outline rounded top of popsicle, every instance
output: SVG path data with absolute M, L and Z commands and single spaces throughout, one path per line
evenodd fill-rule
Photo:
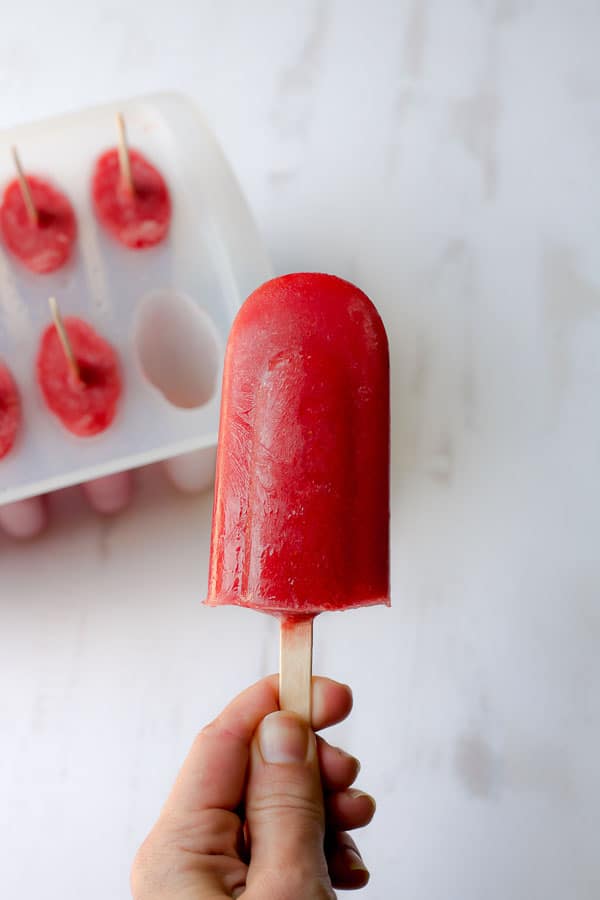
M 295 343 L 317 336 L 331 342 L 337 335 L 345 334 L 348 339 L 354 336 L 359 339 L 364 350 L 384 349 L 387 358 L 387 337 L 383 323 L 377 309 L 367 295 L 353 284 L 334 275 L 322 273 L 291 273 L 271 279 L 262 285 L 250 295 L 239 310 L 232 328 L 232 343 L 241 330 L 249 334 L 256 329 L 262 333 L 266 327 L 271 338 L 275 329 L 282 329 L 288 340 Z
M 276 278 L 259 287 L 245 302 L 234 321 L 227 347 L 223 384 L 208 595 L 209 604 L 232 603 L 279 614 L 299 616 L 389 601 L 389 365 L 387 340 L 382 320 L 368 297 L 351 283 L 327 274 L 299 273 Z

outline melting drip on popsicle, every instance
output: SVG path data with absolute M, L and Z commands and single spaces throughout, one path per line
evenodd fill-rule
M 107 429 L 114 420 L 122 390 L 122 385 L 119 361 L 115 349 L 86 322 L 78 317 L 62 318 L 55 300 L 51 298 L 49 302 L 54 321 L 46 328 L 41 337 L 37 359 L 37 379 L 47 406 L 67 430 L 80 437 L 90 437 Z
M 139 151 L 128 147 L 124 118 L 119 113 L 117 120 L 119 141 L 118 146 L 103 153 L 97 161 L 92 178 L 92 198 L 97 217 L 106 230 L 120 243 L 131 249 L 144 249 L 158 244 L 166 238 L 171 220 L 171 200 L 167 186 L 160 172 Z
M 321 274 L 295 274 L 272 280 L 253 293 L 239 311 L 229 336 L 224 369 L 207 604 L 237 604 L 277 615 L 282 619 L 281 702 L 308 718 L 310 710 L 310 623 L 317 613 L 389 602 L 389 367 L 386 331 L 374 306 L 362 291 L 341 279 Z
M 47 180 L 37 176 L 25 174 L 16 149 L 12 147 L 12 154 L 17 176 L 5 189 L 0 210 L 0 228 L 7 247 L 27 268 L 36 273 L 42 274 L 54 271 L 65 265 L 70 258 L 77 233 L 76 217 L 67 197 Z
M 6 456 L 14 446 L 22 421 L 22 416 L 20 396 L 17 386 L 8 367 L 0 359 L 0 459 Z

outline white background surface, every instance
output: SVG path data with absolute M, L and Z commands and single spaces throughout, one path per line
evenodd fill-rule
M 327 269 L 358 282 L 377 302 L 389 329 L 393 358 L 393 607 L 320 617 L 316 629 L 316 670 L 353 683 L 357 703 L 351 721 L 332 736 L 364 760 L 360 784 L 377 795 L 380 811 L 359 841 L 374 875 L 363 897 L 420 900 L 595 900 L 600 892 L 599 834 L 600 525 L 600 175 L 600 11 L 595 0 L 458 0 L 270 2 L 33 2 L 22 0 L 3 9 L 0 36 L 1 126 L 162 87 L 183 90 L 201 104 L 241 179 L 278 270 Z M 267 617 L 238 610 L 207 610 L 199 605 L 205 588 L 211 498 L 180 498 L 150 473 L 142 477 L 136 506 L 118 521 L 98 522 L 71 491 L 54 501 L 53 530 L 31 546 L 0 540 L 0 893 L 3 897 L 125 899 L 131 857 L 155 816 L 195 731 L 239 689 L 276 665 L 276 627 Z

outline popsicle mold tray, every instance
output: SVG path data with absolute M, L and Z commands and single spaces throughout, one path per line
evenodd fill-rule
M 216 444 L 224 347 L 232 320 L 243 299 L 270 275 L 268 260 L 246 203 L 213 135 L 190 102 L 178 95 L 161 94 L 110 105 L 0 133 L 0 182 L 3 186 L 15 177 L 9 148 L 16 144 L 26 173 L 46 177 L 69 197 L 77 216 L 78 235 L 71 261 L 53 273 L 36 275 L 27 270 L 4 246 L 0 246 L 0 356 L 9 366 L 18 385 L 23 407 L 23 426 L 13 450 L 0 461 L 0 504 L 151 462 L 194 452 L 199 466 L 212 456 Z M 48 296 L 56 296 L 63 317 L 76 315 L 86 320 L 119 351 L 124 389 L 117 415 L 109 429 L 93 438 L 79 438 L 68 432 L 46 407 L 36 380 L 35 362 L 41 333 L 50 322 Z M 164 175 L 172 199 L 172 219 L 167 239 L 156 247 L 134 251 L 119 244 L 97 221 L 91 201 L 91 172 L 100 153 L 117 143 L 115 120 L 118 111 L 125 117 L 129 146 L 141 151 Z

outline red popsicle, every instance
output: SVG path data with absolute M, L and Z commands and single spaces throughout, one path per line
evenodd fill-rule
M 0 213 L 0 226 L 6 246 L 29 270 L 40 274 L 52 272 L 64 265 L 70 257 L 77 232 L 75 214 L 67 197 L 49 182 L 34 175 L 24 175 L 16 151 L 12 150 L 19 175 L 5 187 Z
M 125 127 L 122 115 L 117 114 L 117 124 L 119 135 L 119 146 L 105 152 L 97 161 L 92 180 L 92 197 L 98 219 L 103 225 L 119 242 L 132 249 L 142 249 L 156 245 L 166 237 L 171 219 L 171 203 L 168 189 L 161 174 L 139 151 L 131 149 L 127 146 Z
M 305 622 L 321 612 L 389 602 L 389 367 L 386 331 L 374 306 L 362 291 L 340 278 L 321 274 L 295 274 L 272 280 L 250 295 L 235 319 L 227 347 L 223 383 L 207 604 L 236 604 L 279 615 L 288 623 Z
M 74 371 L 57 326 L 53 323 L 47 327 L 41 337 L 37 359 L 37 379 L 46 403 L 51 412 L 58 417 L 66 429 L 80 437 L 93 436 L 107 429 L 114 419 L 122 391 L 122 385 L 119 362 L 115 349 L 87 323 L 77 317 L 66 317 L 62 323 L 76 364 L 78 375 Z
M 20 396 L 15 382 L 7 366 L 0 359 L 0 459 L 7 455 L 14 445 L 22 420 Z

